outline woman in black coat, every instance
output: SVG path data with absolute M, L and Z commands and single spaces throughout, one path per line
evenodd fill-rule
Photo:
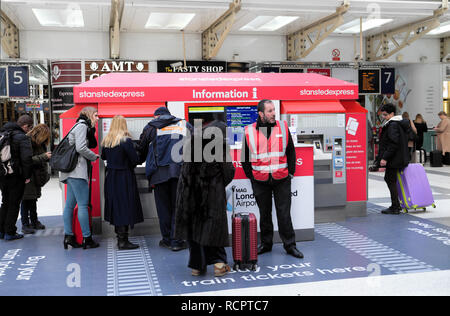
M 185 152 L 185 161 L 182 167 L 178 187 L 175 235 L 176 239 L 188 240 L 190 245 L 190 257 L 188 266 L 192 269 L 192 275 L 197 276 L 205 273 L 207 265 L 214 264 L 215 276 L 222 276 L 229 272 L 230 268 L 227 264 L 227 256 L 224 247 L 228 246 L 228 230 L 226 204 L 226 186 L 233 180 L 235 171 L 229 155 L 229 148 L 225 141 L 226 125 L 222 122 L 216 120 L 204 126 L 202 130 L 194 130 L 194 135 L 188 142 L 186 147 L 191 149 L 190 155 Z M 205 148 L 219 148 L 211 143 L 216 141 L 221 148 L 222 154 L 218 154 L 212 162 L 205 162 L 205 158 L 202 154 L 202 161 L 194 161 L 194 152 L 200 150 L 205 154 Z M 213 130 L 221 132 L 212 139 L 206 139 L 200 140 L 205 132 L 209 127 L 216 128 Z M 202 144 L 201 148 L 194 148 L 194 144 Z M 212 155 L 216 154 L 213 149 Z M 197 141 L 193 140 L 198 137 Z
M 45 229 L 45 226 L 38 220 L 37 211 L 37 201 L 41 196 L 41 188 L 49 181 L 50 177 L 48 170 L 48 162 L 52 154 L 46 150 L 50 140 L 50 130 L 48 126 L 44 124 L 40 124 L 36 126 L 27 134 L 31 140 L 33 152 L 32 160 L 33 164 L 33 171 L 31 181 L 25 185 L 24 195 L 23 196 L 21 206 L 21 212 L 22 232 L 26 234 L 33 233 L 35 229 Z
M 114 225 L 118 240 L 118 250 L 135 249 L 140 246 L 133 244 L 128 241 L 128 226 L 132 227 L 137 223 L 144 222 L 142 209 L 134 169 L 138 163 L 139 159 L 128 131 L 126 121 L 123 116 L 115 116 L 112 121 L 110 130 L 108 134 L 102 142 L 101 158 L 107 162 L 104 188 L 105 202 L 104 216 L 107 221 Z

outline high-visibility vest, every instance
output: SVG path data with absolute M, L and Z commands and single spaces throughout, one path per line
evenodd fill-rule
M 283 121 L 276 121 L 276 125 L 273 129 L 269 138 L 266 137 L 261 131 L 256 128 L 256 123 L 245 127 L 245 136 L 250 152 L 250 160 L 254 179 L 260 181 L 268 181 L 270 173 L 272 175 L 273 179 L 278 180 L 288 177 L 288 165 L 287 161 L 286 150 L 288 143 L 288 129 L 287 122 Z

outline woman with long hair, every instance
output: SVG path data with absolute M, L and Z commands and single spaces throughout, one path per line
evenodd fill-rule
M 132 244 L 128 239 L 129 226 L 133 227 L 137 223 L 143 222 L 143 214 L 134 169 L 139 162 L 139 158 L 128 130 L 126 121 L 123 116 L 115 116 L 112 120 L 109 132 L 103 140 L 101 144 L 101 158 L 106 161 L 106 174 L 104 188 L 105 203 L 104 212 L 104 217 L 106 221 L 115 226 L 115 231 L 117 235 L 119 250 L 136 249 L 140 245 Z
M 45 229 L 45 226 L 38 220 L 37 211 L 37 201 L 41 196 L 41 188 L 48 182 L 50 178 L 48 170 L 48 162 L 51 157 L 51 153 L 46 151 L 50 140 L 50 130 L 48 126 L 44 124 L 40 124 L 36 126 L 27 134 L 31 140 L 33 152 L 32 158 L 33 166 L 33 171 L 30 182 L 25 185 L 24 195 L 22 199 L 21 212 L 22 232 L 26 234 L 34 233 L 35 228 L 36 230 Z
M 89 175 L 92 169 L 91 162 L 95 161 L 100 157 L 90 149 L 95 147 L 97 143 L 95 139 L 95 126 L 98 120 L 98 116 L 97 109 L 93 107 L 85 107 L 81 111 L 76 124 L 68 135 L 69 143 L 74 144 L 79 155 L 76 167 L 73 171 L 67 173 L 63 172 L 60 173 L 60 181 L 67 184 L 67 196 L 63 215 L 65 236 L 64 241 L 64 248 L 70 245 L 74 248 L 84 247 L 83 249 L 100 247 L 92 238 L 92 233 L 90 229 L 88 208 L 89 200 Z M 74 209 L 78 204 L 78 219 L 81 227 L 83 238 L 83 242 L 80 246 L 76 241 L 72 229 L 72 225 Z
M 424 137 L 424 133 L 428 131 L 428 127 L 426 122 L 421 114 L 417 114 L 415 120 L 414 119 L 414 124 L 417 130 L 417 134 L 416 149 L 418 150 L 422 149 L 423 145 Z

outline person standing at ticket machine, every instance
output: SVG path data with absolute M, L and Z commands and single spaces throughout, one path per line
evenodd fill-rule
M 170 111 L 165 107 L 159 107 L 154 114 L 155 119 L 149 122 L 142 132 L 138 146 L 141 163 L 146 162 L 146 175 L 149 182 L 150 190 L 154 189 L 155 200 L 162 238 L 159 244 L 162 247 L 177 251 L 188 248 L 186 242 L 181 240 L 174 240 L 173 235 L 175 220 L 175 208 L 178 180 L 180 173 L 182 162 L 175 162 L 172 156 L 172 150 L 176 144 L 183 139 L 186 134 L 187 123 L 181 119 L 171 115 Z M 179 156 L 182 157 L 181 151 Z
M 274 198 L 280 237 L 287 253 L 298 258 L 303 258 L 303 254 L 296 248 L 295 237 L 291 216 L 291 179 L 295 173 L 296 163 L 296 154 L 294 145 L 286 122 L 275 120 L 275 108 L 273 102 L 269 100 L 261 100 L 258 104 L 258 118 L 256 123 L 245 127 L 245 136 L 243 142 L 241 162 L 246 176 L 251 180 L 253 191 L 260 213 L 261 244 L 258 249 L 258 254 L 272 251 L 273 239 L 272 204 L 272 193 Z

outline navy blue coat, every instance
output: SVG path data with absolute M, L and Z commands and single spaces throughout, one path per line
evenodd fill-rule
M 105 220 L 116 226 L 131 226 L 144 221 L 141 203 L 137 186 L 136 175 L 135 177 L 134 169 L 139 162 L 139 158 L 135 150 L 132 139 L 128 138 L 117 146 L 112 148 L 102 147 L 101 153 L 101 158 L 107 162 L 105 183 L 104 188 L 105 203 L 104 216 Z

